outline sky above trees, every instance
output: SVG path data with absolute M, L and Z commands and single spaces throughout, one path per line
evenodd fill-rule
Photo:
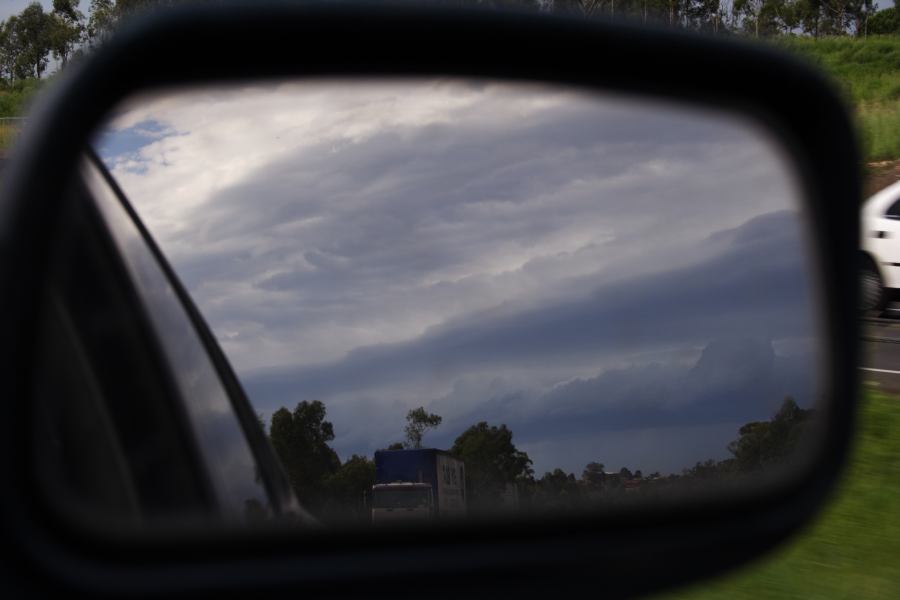
M 418 406 L 444 417 L 426 444 L 444 448 L 476 421 L 508 425 L 538 474 L 559 466 L 576 473 L 589 461 L 665 473 L 724 455 L 742 423 L 770 417 L 787 394 L 809 407 L 814 391 L 816 332 L 797 191 L 778 154 L 758 130 L 722 116 L 611 97 L 599 99 L 564 91 L 471 82 L 433 81 L 417 85 L 271 84 L 138 99 L 121 110 L 96 145 L 195 298 L 261 413 L 315 398 L 326 404 L 340 458 L 371 452 L 403 438 L 404 415 Z

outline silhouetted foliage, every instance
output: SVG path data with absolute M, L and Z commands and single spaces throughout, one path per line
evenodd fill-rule
M 367 522 L 371 519 L 366 500 L 375 482 L 375 463 L 367 457 L 354 454 L 346 461 L 340 467 L 335 473 L 328 477 L 325 483 L 328 499 L 328 504 L 324 511 L 324 519 L 334 522 Z
M 890 7 L 877 12 L 868 19 L 867 28 L 867 33 L 872 34 L 900 34 L 900 10 L 896 7 Z
M 439 426 L 442 421 L 442 417 L 436 414 L 428 413 L 423 406 L 409 411 L 406 417 L 407 424 L 405 428 L 406 442 L 406 447 L 411 448 L 421 448 L 424 434 L 428 429 L 433 429 Z
M 573 474 L 567 473 L 558 467 L 551 472 L 550 471 L 534 483 L 532 492 L 530 496 L 530 505 L 533 510 L 549 512 L 557 512 L 581 508 L 583 504 L 583 497 L 585 493 Z
M 604 464 L 596 462 L 590 462 L 584 468 L 581 479 L 588 488 L 599 488 L 603 483 L 605 479 Z
M 503 494 L 509 484 L 513 485 L 531 480 L 533 473 L 531 466 L 532 462 L 526 453 L 518 450 L 512 442 L 512 433 L 505 425 L 491 426 L 486 422 L 479 422 L 466 430 L 456 439 L 450 451 L 452 455 L 465 462 L 466 484 L 469 508 L 474 510 L 495 509 L 501 507 Z
M 292 486 L 301 502 L 311 510 L 317 511 L 324 501 L 325 480 L 337 471 L 341 466 L 338 456 L 328 443 L 334 439 L 333 425 L 325 419 L 326 408 L 320 400 L 299 402 L 293 412 L 281 407 L 272 415 L 270 429 L 270 438 L 275 449 L 284 466 Z
M 756 471 L 776 463 L 784 463 L 795 449 L 802 434 L 811 411 L 800 409 L 792 397 L 786 397 L 781 407 L 772 420 L 765 422 L 750 422 L 739 429 L 740 438 L 729 444 L 728 449 L 734 456 L 737 468 L 743 472 Z

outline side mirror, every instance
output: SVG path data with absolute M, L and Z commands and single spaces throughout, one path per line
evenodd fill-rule
M 602 572 L 605 593 L 625 598 L 708 576 L 758 556 L 809 522 L 839 476 L 852 431 L 856 388 L 859 172 L 855 141 L 845 108 L 818 74 L 775 51 L 736 42 L 612 24 L 469 11 L 274 5 L 177 9 L 131 24 L 82 63 L 64 72 L 41 102 L 6 174 L 0 207 L 0 281 L 5 319 L 0 366 L 6 386 L 0 467 L 8 484 L 0 504 L 4 534 L 16 552 L 18 584 L 109 592 L 293 588 L 316 594 L 416 595 L 437 576 L 445 593 L 517 588 L 535 594 L 556 578 L 587 586 Z M 322 166 L 323 144 L 304 154 L 265 155 L 256 181 L 268 185 L 243 188 L 235 223 L 261 219 L 267 231 L 298 217 L 270 198 L 302 202 L 319 236 L 333 240 L 343 229 L 321 225 L 325 217 L 353 227 L 332 264 L 372 260 L 370 287 L 341 289 L 318 299 L 318 312 L 344 300 L 366 328 L 385 316 L 351 301 L 403 279 L 388 267 L 415 262 L 402 276 L 439 284 L 487 272 L 505 277 L 535 260 L 556 259 L 524 288 L 491 282 L 494 304 L 478 304 L 487 287 L 435 296 L 464 309 L 429 313 L 406 338 L 392 333 L 339 343 L 330 328 L 316 343 L 335 348 L 333 362 L 297 358 L 291 375 L 241 376 L 255 353 L 233 354 L 170 255 L 164 232 L 158 246 L 139 217 L 142 199 L 188 198 L 121 178 L 130 147 L 108 145 L 147 127 L 174 123 L 177 111 L 269 97 L 277 89 L 284 114 L 306 109 L 304 143 L 337 127 L 348 159 Z M 674 495 L 625 469 L 608 474 L 590 449 L 571 463 L 588 465 L 579 481 L 563 472 L 550 502 L 551 468 L 575 449 L 535 435 L 518 446 L 519 471 L 505 478 L 479 470 L 477 440 L 512 439 L 527 407 L 539 406 L 528 426 L 568 436 L 602 434 L 623 448 L 634 430 L 652 439 L 670 424 L 727 426 L 727 440 L 756 430 L 781 439 L 777 454 L 742 467 L 739 439 L 726 466 L 726 443 L 716 444 L 727 479 L 679 488 L 676 462 L 669 467 Z M 303 410 L 337 407 L 363 431 L 379 431 L 387 408 L 410 417 L 409 449 L 392 450 L 382 433 L 344 446 L 373 451 L 375 484 L 344 494 L 362 508 L 366 526 L 333 526 L 325 503 L 258 426 L 257 410 L 321 395 Z M 634 355 L 670 352 L 647 360 L 621 401 L 619 438 L 609 433 L 611 415 L 559 395 L 635 369 Z M 414 407 L 475 378 L 485 386 L 443 404 L 462 427 L 436 449 L 419 448 L 433 416 Z M 458 408 L 513 373 L 542 391 L 521 386 L 467 412 Z M 614 256 L 665 283 L 669 305 L 636 272 L 597 271 L 598 261 Z M 311 270 L 330 275 L 327 256 L 302 248 Z M 212 156 L 192 151 L 195 168 L 216 172 Z M 795 392 L 784 422 L 763 424 Z M 208 148 L 230 149 L 207 122 Z M 779 375 L 762 387 L 752 361 Z M 234 139 L 263 126 L 251 114 Z M 351 395 L 348 382 L 384 392 Z M 315 292 L 322 281 L 306 278 L 298 289 Z M 399 186 L 380 177 L 387 171 L 406 178 Z M 746 149 L 747 161 L 718 161 Z M 662 369 L 681 383 L 648 376 Z M 638 159 L 648 163 L 644 171 L 626 171 Z M 777 429 L 793 418 L 802 428 Z M 514 149 L 517 163 L 498 160 Z M 364 128 L 378 121 L 380 138 Z M 344 280 L 359 284 L 358 269 Z

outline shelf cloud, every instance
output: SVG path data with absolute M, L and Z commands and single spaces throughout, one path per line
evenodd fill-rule
M 770 417 L 786 394 L 809 406 L 815 401 L 817 317 L 799 192 L 786 158 L 758 127 L 730 116 L 675 105 L 526 84 L 432 80 L 426 81 L 309 81 L 197 90 L 133 99 L 121 108 L 95 140 L 99 152 L 175 267 L 237 370 L 257 410 L 266 414 L 305 399 L 325 401 L 339 454 L 369 453 L 400 439 L 405 412 L 419 405 L 444 416 L 444 423 L 425 442 L 446 448 L 463 429 L 480 420 L 508 424 L 539 470 L 561 466 L 576 473 L 590 460 L 650 470 L 675 470 L 701 459 L 721 457 L 742 422 Z

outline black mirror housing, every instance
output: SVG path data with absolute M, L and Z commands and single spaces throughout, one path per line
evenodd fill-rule
M 717 573 L 760 555 L 805 525 L 822 505 L 838 478 L 851 439 L 857 390 L 857 261 L 860 181 L 858 149 L 846 108 L 821 76 L 779 52 L 750 44 L 627 25 L 476 11 L 248 3 L 224 7 L 190 6 L 154 14 L 126 26 L 96 53 L 63 73 L 35 110 L 29 128 L 5 173 L 0 212 L 0 277 L 5 325 L 0 359 L 6 414 L 2 421 L 0 467 L 8 488 L 0 500 L 0 520 L 7 547 L 15 557 L 3 577 L 36 588 L 75 588 L 92 592 L 172 592 L 289 587 L 308 594 L 393 596 L 431 587 L 437 579 L 444 594 L 461 591 L 545 593 L 555 580 L 586 587 L 602 576 L 604 593 L 614 597 L 635 596 Z M 395 77 L 432 75 L 534 81 L 674 100 L 739 113 L 760 123 L 783 144 L 795 164 L 807 199 L 824 312 L 827 416 L 817 454 L 790 480 L 745 495 L 579 519 L 506 523 L 438 530 L 422 536 L 406 531 L 387 538 L 351 533 L 299 536 L 294 532 L 197 532 L 178 538 L 131 540 L 94 535 L 60 520 L 40 496 L 30 460 L 30 412 L 38 309 L 51 243 L 64 223 L 61 207 L 93 132 L 110 109 L 131 94 L 176 86 L 284 77 Z

